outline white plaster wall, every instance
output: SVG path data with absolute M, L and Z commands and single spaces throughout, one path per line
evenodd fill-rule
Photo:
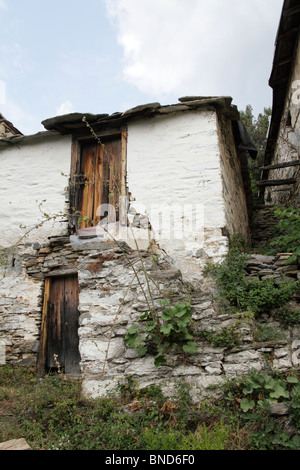
M 38 207 L 41 202 L 45 201 L 42 206 L 43 211 L 51 216 L 65 210 L 66 195 L 64 190 L 68 185 L 68 178 L 60 173 L 70 174 L 71 140 L 70 136 L 50 137 L 31 143 L 14 145 L 0 149 L 0 176 L 1 180 L 0 193 L 0 217 L 1 223 L 0 246 L 9 246 L 17 241 L 28 229 L 45 220 Z M 60 228 L 57 223 L 49 222 L 31 233 L 24 242 L 33 240 L 43 242 L 52 234 L 58 235 L 65 229 L 65 223 Z M 26 225 L 26 229 L 19 227 Z
M 155 232 L 155 237 L 161 247 L 174 257 L 183 274 L 192 275 L 199 274 L 199 259 L 195 259 L 197 251 L 204 247 L 208 256 L 217 257 L 227 251 L 226 242 L 220 231 L 226 224 L 220 164 L 220 153 L 217 129 L 217 117 L 215 111 L 203 110 L 158 117 L 128 124 L 127 162 L 128 166 L 128 186 L 134 200 L 132 206 L 142 212 L 149 211 L 151 224 Z M 168 230 L 161 231 L 162 226 L 157 215 L 162 208 L 164 215 L 164 219 L 171 228 L 167 237 Z M 170 226 L 167 212 L 174 208 L 173 221 Z
M 9 247 L 14 244 L 18 244 L 14 251 L 16 258 L 15 265 L 11 264 L 11 255 L 7 260 L 3 260 L 0 272 L 0 341 L 4 348 L 5 360 L 34 360 L 39 332 L 41 316 L 41 296 L 43 281 L 28 276 L 20 261 L 20 254 L 24 258 L 36 257 L 35 242 L 44 245 L 48 243 L 48 237 L 55 235 L 62 235 L 67 227 L 67 223 L 59 221 L 45 223 L 40 227 L 31 231 L 25 238 L 21 238 L 30 228 L 34 227 L 45 219 L 39 209 L 39 204 L 44 201 L 42 210 L 51 216 L 66 209 L 66 196 L 65 189 L 68 185 L 68 178 L 60 173 L 70 174 L 71 146 L 71 137 L 58 137 L 49 136 L 41 140 L 21 143 L 0 149 L 0 175 L 1 179 L 0 194 L 0 218 L 1 222 L 0 241 L 0 247 Z

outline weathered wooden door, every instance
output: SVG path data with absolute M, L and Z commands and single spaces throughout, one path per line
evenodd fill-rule
M 82 145 L 81 154 L 81 173 L 83 181 L 80 199 L 80 211 L 82 221 L 79 228 L 84 228 L 97 225 L 102 217 L 107 215 L 103 212 L 101 215 L 99 209 L 102 204 L 109 205 L 115 209 L 116 213 L 116 220 L 118 217 L 118 210 L 119 196 L 121 195 L 122 177 L 122 142 L 120 137 L 104 141 L 103 145 L 94 142 Z
M 44 306 L 41 337 L 42 349 L 40 363 L 46 371 L 60 368 L 67 374 L 72 374 L 76 375 L 80 373 L 80 369 L 79 364 L 80 360 L 78 330 L 78 319 L 79 315 L 78 308 L 78 295 L 79 291 L 78 284 L 78 278 L 76 275 L 53 277 L 46 280 Z

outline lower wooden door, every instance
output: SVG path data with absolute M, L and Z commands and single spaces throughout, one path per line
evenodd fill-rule
M 77 375 L 80 373 L 80 356 L 79 351 L 78 320 L 79 316 L 78 307 L 79 295 L 78 278 L 75 274 L 71 276 L 65 276 L 53 277 L 46 280 L 44 306 L 43 313 L 41 342 L 43 351 L 41 352 L 40 363 L 46 371 L 60 369 L 66 374 Z

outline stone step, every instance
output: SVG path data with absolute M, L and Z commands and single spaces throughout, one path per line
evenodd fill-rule
M 0 443 L 0 450 L 14 450 L 12 451 L 19 450 L 32 450 L 32 449 L 28 444 L 25 439 L 21 438 L 22 439 L 15 439 Z

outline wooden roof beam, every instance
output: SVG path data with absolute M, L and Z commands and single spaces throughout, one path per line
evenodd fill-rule
M 291 185 L 296 183 L 296 179 L 294 178 L 289 178 L 291 179 L 279 180 L 269 180 L 261 181 L 256 183 L 258 187 L 276 186 Z
M 292 161 L 281 163 L 275 164 L 267 166 L 264 166 L 259 169 L 263 170 L 268 170 L 284 168 L 295 166 L 296 166 L 300 165 L 300 160 L 294 160 L 296 161 Z

